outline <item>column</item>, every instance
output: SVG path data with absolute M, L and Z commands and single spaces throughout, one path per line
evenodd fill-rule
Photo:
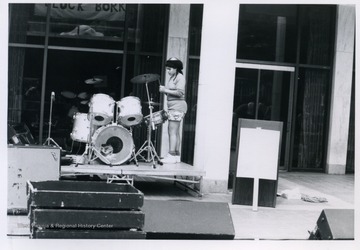
M 170 7 L 169 21 L 168 36 L 168 42 L 167 47 L 166 58 L 175 57 L 179 58 L 183 63 L 184 68 L 183 72 L 186 78 L 186 66 L 188 51 L 188 36 L 189 32 L 190 12 L 190 4 L 171 4 Z M 161 152 L 161 157 L 167 154 L 169 147 L 168 130 L 167 123 L 164 124 L 166 125 L 162 127 Z M 165 84 L 170 77 L 166 74 L 162 84 Z M 166 99 L 165 97 L 164 106 L 164 110 L 166 107 Z
M 213 2 L 206 2 L 204 5 L 202 31 L 200 63 L 199 85 L 197 111 L 194 166 L 205 169 L 206 173 L 202 183 L 202 190 L 204 193 L 213 192 L 227 192 L 227 187 L 230 153 L 231 129 L 235 75 L 238 22 L 239 4 L 233 2 L 224 4 Z
M 327 156 L 326 172 L 330 174 L 345 174 L 349 124 L 352 78 L 354 51 L 355 14 L 355 5 L 339 5 L 337 11 L 336 37 L 335 40 L 335 51 L 333 75 L 329 129 L 328 153 Z

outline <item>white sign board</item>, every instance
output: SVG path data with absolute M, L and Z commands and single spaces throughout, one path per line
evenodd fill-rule
M 257 128 L 240 128 L 240 137 L 239 148 L 236 177 L 254 178 L 263 179 L 276 180 L 277 178 L 278 161 L 280 137 L 280 131 Z

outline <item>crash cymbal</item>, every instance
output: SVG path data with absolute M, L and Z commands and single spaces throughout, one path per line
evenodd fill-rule
M 61 94 L 63 96 L 66 98 L 70 99 L 74 99 L 76 96 L 76 94 L 70 91 L 62 91 Z
M 97 84 L 101 83 L 103 80 L 103 79 L 93 77 L 93 78 L 85 80 L 85 83 L 90 85 Z
M 142 74 L 144 75 L 139 75 L 131 79 L 131 82 L 135 84 L 140 84 L 152 82 L 157 80 L 161 77 L 159 75 L 155 74 Z
M 160 106 L 161 104 L 162 103 L 158 103 L 151 101 L 149 102 L 143 102 L 143 104 L 146 104 L 156 106 Z

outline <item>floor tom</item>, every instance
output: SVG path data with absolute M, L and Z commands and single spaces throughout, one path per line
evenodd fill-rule
M 88 118 L 88 114 L 84 113 L 81 113 L 77 112 L 73 117 L 73 129 L 71 133 L 70 134 L 71 139 L 78 142 L 83 142 L 85 143 L 89 142 L 90 128 L 90 122 Z

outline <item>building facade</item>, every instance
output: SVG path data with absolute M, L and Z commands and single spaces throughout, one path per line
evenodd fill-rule
M 184 73 L 187 79 L 186 100 L 188 104 L 188 112 L 182 125 L 182 161 L 198 168 L 204 169 L 206 173 L 201 184 L 203 192 L 226 192 L 231 186 L 235 170 L 237 127 L 237 119 L 242 118 L 279 121 L 283 122 L 283 134 L 281 144 L 280 169 L 287 171 L 315 171 L 333 174 L 343 174 L 354 171 L 354 61 L 355 5 L 262 5 L 240 4 L 235 1 L 219 7 L 217 3 L 187 4 L 10 4 L 9 18 L 8 117 L 9 124 L 26 124 L 37 143 L 42 144 L 47 137 L 50 128 L 52 138 L 63 148 L 81 153 L 84 145 L 73 141 L 70 136 L 74 128 L 74 113 L 88 113 L 90 97 L 95 94 L 105 93 L 117 102 L 128 96 L 135 96 L 145 103 L 147 99 L 145 85 L 130 82 L 133 77 L 143 74 L 158 74 L 161 81 L 149 83 L 149 90 L 153 102 L 164 104 L 155 108 L 156 112 L 166 107 L 166 102 L 158 92 L 158 85 L 167 82 L 164 65 L 167 58 L 174 56 L 184 61 Z M 167 127 L 156 129 L 154 137 L 157 150 L 163 156 L 167 151 Z M 146 138 L 146 126 L 140 124 L 133 129 L 134 147 L 139 147 Z M 142 110 L 144 117 L 150 112 L 144 104 Z M 53 94 L 56 98 L 51 108 Z M 216 16 L 225 17 L 220 20 Z M 52 120 L 49 124 L 51 111 Z

